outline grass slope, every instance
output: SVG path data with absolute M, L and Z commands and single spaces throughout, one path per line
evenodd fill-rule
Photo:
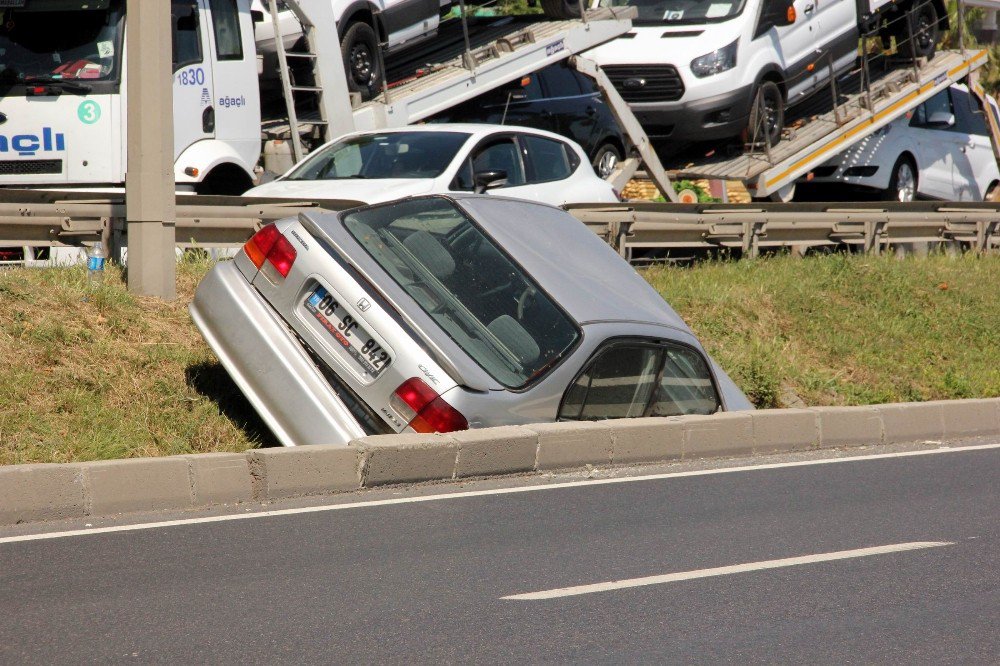
M 785 256 L 758 261 L 705 263 L 693 268 L 650 268 L 643 273 L 690 324 L 708 349 L 759 407 L 790 406 L 800 399 L 809 405 L 854 404 L 998 396 L 1000 391 L 1000 257 L 950 256 L 905 259 L 834 255 L 800 260 Z
M 646 269 L 643 274 L 691 324 L 709 349 L 758 405 L 806 404 L 856 404 L 889 401 L 1000 395 L 1000 257 L 908 260 L 829 256 L 801 260 L 778 258 L 749 262 L 714 262 L 689 268 L 661 267 Z M 0 270 L 0 463 L 55 462 L 211 451 L 238 451 L 274 440 L 224 372 L 189 319 L 186 307 L 208 264 L 195 261 L 178 264 L 178 300 L 168 303 L 129 295 L 118 271 L 108 270 L 106 286 L 88 296 L 84 268 Z

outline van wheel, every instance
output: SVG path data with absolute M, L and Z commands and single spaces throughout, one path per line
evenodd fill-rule
M 983 201 L 994 202 L 1000 202 L 1000 183 L 994 182 L 988 188 Z
M 917 191 L 917 172 L 911 160 L 905 156 L 900 156 L 894 165 L 888 188 L 884 192 L 883 200 L 906 202 L 915 200 Z
M 610 143 L 605 143 L 598 149 L 593 158 L 592 163 L 595 171 L 600 178 L 607 179 L 618 166 L 622 159 L 622 155 L 616 146 Z
M 780 141 L 782 129 L 784 124 L 784 100 L 780 89 L 777 84 L 772 81 L 764 81 L 757 89 L 751 109 L 747 134 L 748 141 L 763 145 L 766 139 L 772 147 Z
M 915 55 L 919 58 L 924 57 L 929 60 L 934 57 L 939 36 L 939 18 L 933 3 L 925 0 L 922 4 L 910 10 L 908 15 L 914 38 Z M 909 39 L 909 34 L 904 31 L 902 39 Z M 909 49 L 903 49 L 904 56 Z M 897 44 L 901 41 L 897 35 Z
M 541 0 L 541 4 L 544 14 L 550 18 L 564 20 L 581 18 L 579 3 L 575 0 Z
M 360 93 L 363 100 L 370 100 L 380 91 L 382 75 L 380 67 L 379 45 L 373 28 L 365 22 L 357 21 L 348 27 L 341 42 L 341 47 L 349 91 Z

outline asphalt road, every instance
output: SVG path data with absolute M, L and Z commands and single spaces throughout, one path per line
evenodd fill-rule
M 591 662 L 616 663 L 998 663 L 1000 654 L 1000 447 L 953 452 L 705 473 L 597 481 L 523 479 L 360 494 L 332 505 L 273 515 L 11 542 L 12 531 L 0 532 L 0 663 L 160 662 L 181 663 Z M 585 585 L 599 586 L 548 599 L 505 599 L 501 597 Z M 660 577 L 635 588 L 635 578 Z M 532 489 L 555 480 L 565 484 Z

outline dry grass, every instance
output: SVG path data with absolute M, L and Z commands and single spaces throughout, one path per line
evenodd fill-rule
M 650 268 L 644 275 L 682 315 L 722 365 L 758 406 L 787 406 L 802 401 L 809 405 L 860 404 L 901 401 L 1000 396 L 1000 257 L 951 257 L 936 255 L 923 259 L 872 258 L 844 255 L 800 259 L 777 257 L 754 262 L 708 262 L 692 268 Z
M 88 296 L 84 268 L 18 269 L 0 271 L 0 362 L 4 369 L 0 392 L 0 463 L 56 462 L 211 451 L 236 451 L 245 449 L 270 436 L 217 363 L 191 321 L 186 308 L 196 284 L 208 267 L 204 262 L 186 262 L 178 265 L 178 299 L 170 303 L 129 295 L 118 270 L 107 270 L 106 285 Z
M 801 260 L 778 258 L 749 262 L 710 262 L 687 268 L 653 267 L 643 273 L 686 318 L 709 349 L 757 404 L 848 404 L 1000 395 L 1000 257 L 910 260 L 831 256 Z M 0 270 L 0 361 L 4 370 L 0 390 L 0 463 L 53 462 L 215 451 L 238 451 L 274 440 L 222 369 L 191 322 L 186 307 L 208 262 L 194 260 L 178 264 L 178 300 L 168 303 L 129 295 L 117 270 L 108 270 L 106 286 L 88 297 L 84 268 Z

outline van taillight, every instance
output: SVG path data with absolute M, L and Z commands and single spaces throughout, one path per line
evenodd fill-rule
M 296 251 L 289 241 L 280 233 L 274 224 L 269 224 L 260 229 L 244 246 L 244 251 L 253 263 L 259 270 L 263 267 L 265 260 L 272 265 L 282 277 L 287 277 L 297 255 Z
M 468 429 L 467 419 L 453 407 L 446 402 L 431 388 L 419 378 L 411 378 L 398 387 L 390 399 L 390 406 L 398 413 L 408 420 L 408 425 L 416 431 L 421 433 L 448 432 Z

